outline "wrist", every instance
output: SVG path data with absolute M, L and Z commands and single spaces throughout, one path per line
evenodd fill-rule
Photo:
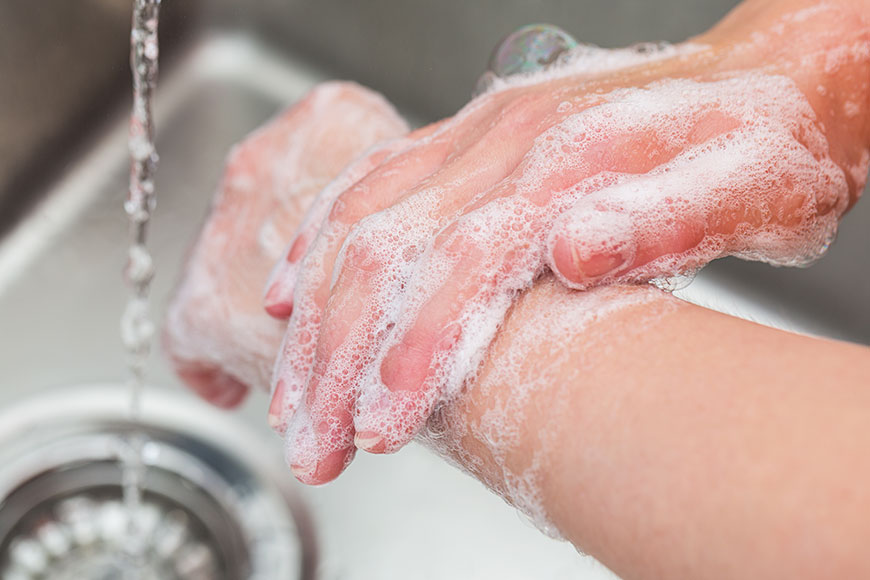
M 551 534 L 570 535 L 574 530 L 560 530 L 554 512 L 560 509 L 557 488 L 565 474 L 559 465 L 565 444 L 578 445 L 577 437 L 586 433 L 580 411 L 595 408 L 602 389 L 607 389 L 613 360 L 630 351 L 630 343 L 685 304 L 650 286 L 604 287 L 577 293 L 548 278 L 526 291 L 511 310 L 493 342 L 477 376 L 458 399 L 438 410 L 429 422 L 423 438 L 427 444 L 474 476 Z

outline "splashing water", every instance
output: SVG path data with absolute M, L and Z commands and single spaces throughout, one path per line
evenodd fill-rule
M 134 0 L 131 35 L 131 65 L 133 77 L 133 107 L 130 119 L 129 144 L 131 167 L 128 195 L 124 207 L 129 220 L 129 248 L 124 276 L 131 293 L 121 320 L 121 338 L 127 352 L 130 397 L 129 418 L 134 424 L 140 419 L 141 397 L 147 360 L 151 349 L 154 325 L 149 316 L 149 295 L 154 272 L 153 260 L 146 246 L 148 224 L 156 202 L 154 180 L 158 159 L 154 143 L 154 126 L 152 110 L 152 98 L 156 85 L 158 70 L 158 19 L 161 0 Z M 136 518 L 142 503 L 141 483 L 146 469 L 141 454 L 146 439 L 143 433 L 134 433 L 127 440 L 120 453 L 123 470 L 123 499 L 128 519 L 127 532 L 129 536 L 126 549 L 132 563 L 125 578 L 138 578 L 144 565 L 144 549 Z

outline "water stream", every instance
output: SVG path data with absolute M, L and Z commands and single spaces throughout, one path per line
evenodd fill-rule
M 130 119 L 129 146 L 131 165 L 129 188 L 124 208 L 129 220 L 129 247 L 124 277 L 129 289 L 129 298 L 121 320 L 121 338 L 127 353 L 127 364 L 129 371 L 128 386 L 130 393 L 129 419 L 134 425 L 140 420 L 142 392 L 148 357 L 151 350 L 155 326 L 149 315 L 149 303 L 151 283 L 154 275 L 154 263 L 146 245 L 149 222 L 156 203 L 154 177 L 158 162 L 154 141 L 155 133 L 152 100 L 158 76 L 158 19 L 161 0 L 134 0 L 131 34 L 131 64 L 133 80 L 133 106 Z M 134 433 L 129 436 L 121 456 L 123 467 L 123 499 L 128 519 L 127 539 L 125 550 L 130 558 L 129 579 L 142 578 L 140 572 L 145 565 L 144 539 L 137 526 L 137 518 L 142 500 L 141 482 L 146 471 L 141 452 L 146 439 L 144 433 Z

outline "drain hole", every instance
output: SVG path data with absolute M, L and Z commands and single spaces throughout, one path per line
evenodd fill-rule
M 60 430 L 50 438 L 42 437 L 19 446 L 14 456 L 0 459 L 0 579 L 5 580 L 117 580 L 130 577 L 129 572 L 135 569 L 135 580 L 273 580 L 311 579 L 314 567 L 314 542 L 304 510 L 284 486 L 271 480 L 234 450 L 225 449 L 190 433 L 136 425 L 147 434 L 146 471 L 142 482 L 143 500 L 135 516 L 139 532 L 137 549 L 129 550 L 128 515 L 122 500 L 122 471 L 119 448 L 134 429 L 127 423 L 92 424 L 71 432 Z

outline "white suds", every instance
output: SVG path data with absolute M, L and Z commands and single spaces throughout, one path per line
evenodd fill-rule
M 276 352 L 287 323 L 268 317 L 259 301 L 270 270 L 281 257 L 288 240 L 311 201 L 344 166 L 378 142 L 405 134 L 407 125 L 381 96 L 353 83 L 333 82 L 319 85 L 308 96 L 247 137 L 227 158 L 225 173 L 210 216 L 194 248 L 168 313 L 165 329 L 166 346 L 182 375 L 210 373 L 215 369 L 248 387 L 268 389 L 272 359 L 261 354 Z M 353 126 L 356 130 L 347 134 L 346 126 Z M 205 380 L 214 383 L 216 378 L 208 375 Z M 226 336 L 233 336 L 228 349 Z
M 317 383 L 317 396 L 306 398 L 286 433 L 288 461 L 309 467 L 353 445 L 353 431 L 380 434 L 386 451 L 395 451 L 413 437 L 435 407 L 455 398 L 476 370 L 512 301 L 551 266 L 554 235 L 572 239 L 581 260 L 606 251 L 622 256 L 621 264 L 594 283 L 649 281 L 692 271 L 727 253 L 781 265 L 804 265 L 819 257 L 827 248 L 849 200 L 844 172 L 830 159 L 827 141 L 806 98 L 788 77 L 749 71 L 705 82 L 677 78 L 598 95 L 598 103 L 562 119 L 539 135 L 515 171 L 491 190 L 481 192 L 449 212 L 452 191 L 475 178 L 467 175 L 450 187 L 421 187 L 383 211 L 373 213 L 352 226 L 328 218 L 304 260 L 295 296 L 296 307 L 273 380 L 284 381 L 288 399 L 295 406 L 309 380 Z M 330 276 L 334 288 L 341 273 L 356 291 L 333 295 L 329 307 L 343 335 L 330 347 L 330 359 L 314 362 L 325 304 L 323 279 Z M 669 237 L 681 251 L 644 258 L 658 240 Z M 399 368 L 398 375 L 416 383 L 389 388 L 383 378 L 384 368 Z M 335 409 L 353 409 L 353 429 Z M 459 114 L 457 123 L 480 110 L 478 102 Z M 335 269 L 324 271 L 340 243 Z M 512 195 L 501 195 L 506 183 L 512 187 Z M 533 74 L 538 81 L 555 72 Z
M 501 334 L 488 352 L 488 359 L 476 381 L 471 382 L 465 391 L 450 401 L 439 403 L 419 438 L 427 446 L 485 483 L 550 536 L 560 536 L 545 508 L 544 479 L 550 474 L 548 461 L 558 456 L 563 443 L 558 427 L 567 423 L 560 419 L 562 409 L 577 399 L 573 389 L 583 389 L 586 382 L 584 375 L 591 362 L 577 351 L 588 352 L 593 344 L 617 345 L 619 339 L 657 324 L 662 316 L 678 308 L 679 302 L 650 287 L 604 287 L 582 293 L 566 290 L 549 277 L 541 281 L 519 300 Z M 610 320 L 616 314 L 639 306 L 631 320 L 631 327 L 615 326 Z M 545 407 L 549 419 L 543 426 L 535 415 Z M 580 340 L 584 347 L 576 348 Z

